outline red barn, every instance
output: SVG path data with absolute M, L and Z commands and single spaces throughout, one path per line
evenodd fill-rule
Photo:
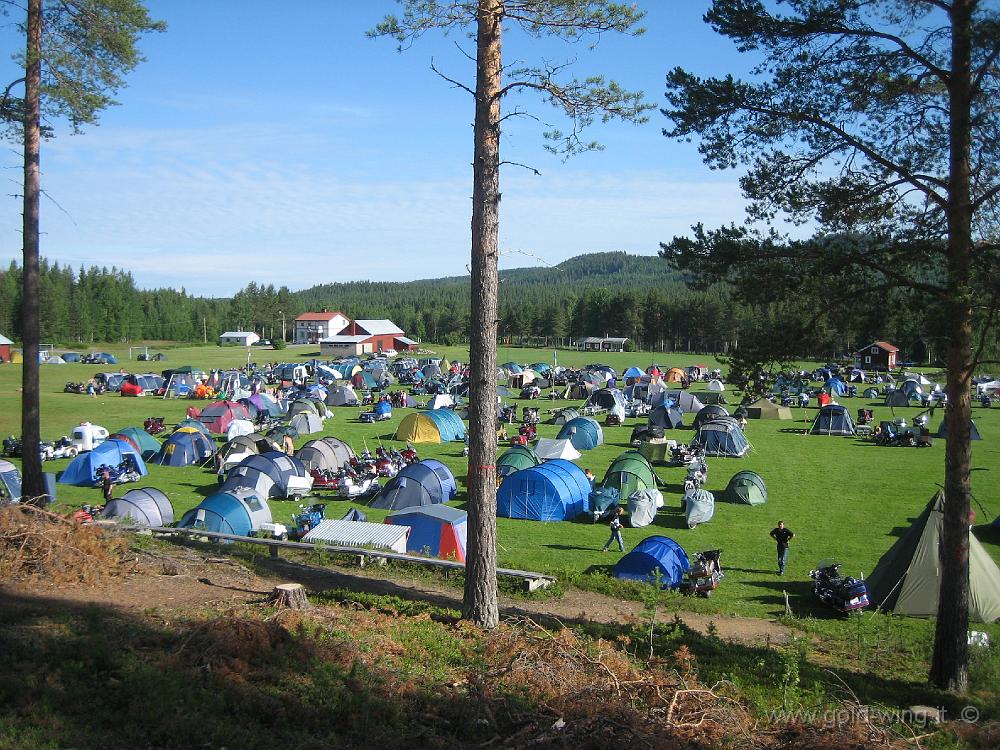
M 406 337 L 404 331 L 397 326 L 392 321 L 385 319 L 379 320 L 355 320 L 344 330 L 339 334 L 350 336 L 367 336 L 363 343 L 370 344 L 375 353 L 390 349 L 397 350 L 397 339 Z
M 897 369 L 897 357 L 899 350 L 896 346 L 884 341 L 877 341 L 853 354 L 854 355 L 856 366 L 864 370 L 883 370 L 887 371 Z
M 10 362 L 12 341 L 4 336 L 0 334 L 0 362 Z

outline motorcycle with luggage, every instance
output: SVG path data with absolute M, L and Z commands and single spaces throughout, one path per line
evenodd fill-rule
M 849 576 L 843 576 L 839 570 L 841 563 L 831 558 L 820 560 L 816 569 L 810 571 L 810 577 L 813 581 L 813 590 L 816 597 L 824 604 L 844 614 L 860 612 L 869 605 L 869 601 L 866 584 L 862 580 Z

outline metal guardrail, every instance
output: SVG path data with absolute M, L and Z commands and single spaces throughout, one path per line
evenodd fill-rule
M 327 544 L 317 545 L 313 543 L 297 542 L 257 537 L 252 537 L 193 529 L 183 529 L 171 527 L 157 527 L 111 524 L 101 524 L 129 531 L 149 531 L 162 534 L 206 538 L 210 540 L 224 540 L 264 546 L 268 547 L 272 557 L 278 557 L 279 549 L 287 549 L 311 552 L 321 552 L 359 556 L 363 561 L 367 558 L 389 560 L 450 570 L 465 571 L 465 564 L 457 561 L 420 557 L 395 552 L 347 546 Z M 528 571 L 513 569 L 497 568 L 497 576 L 520 579 L 524 582 L 526 590 L 530 592 L 547 587 L 557 580 L 554 576 Z

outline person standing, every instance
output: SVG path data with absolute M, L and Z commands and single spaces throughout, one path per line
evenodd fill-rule
M 624 512 L 621 506 L 618 506 L 611 518 L 610 523 L 610 537 L 602 549 L 602 552 L 607 552 L 612 542 L 617 542 L 621 552 L 625 551 L 622 533 L 622 517 Z
M 103 494 L 105 505 L 113 499 L 113 483 L 109 469 L 105 467 L 102 473 L 102 484 Z
M 771 530 L 770 536 L 775 539 L 777 546 L 778 575 L 783 576 L 788 557 L 788 548 L 789 542 L 795 535 L 790 529 L 786 528 L 783 521 L 779 520 L 777 527 Z
M 589 483 L 591 491 L 594 491 L 596 482 L 595 476 L 591 470 L 587 468 L 584 473 L 586 478 Z

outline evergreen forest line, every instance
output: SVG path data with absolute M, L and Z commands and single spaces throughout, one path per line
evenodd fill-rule
M 738 303 L 724 284 L 692 289 L 683 276 L 660 257 L 608 252 L 579 255 L 554 267 L 522 268 L 501 271 L 500 310 L 500 339 L 506 345 L 564 346 L 577 337 L 594 335 L 627 336 L 636 348 L 647 350 L 727 353 L 743 344 L 777 338 L 775 329 L 795 320 L 802 324 L 802 333 L 787 354 L 824 358 L 853 350 L 875 339 L 887 339 L 903 347 L 906 357 L 928 362 L 944 349 L 936 328 L 936 314 L 902 298 L 884 305 L 837 305 L 829 317 L 810 314 L 816 308 L 831 308 L 828 300 L 784 300 L 757 307 Z M 73 347 L 97 343 L 154 340 L 186 342 L 213 341 L 226 330 L 255 330 L 265 338 L 292 337 L 294 317 L 308 310 L 339 310 L 356 319 L 389 318 L 416 340 L 462 345 L 469 340 L 470 303 L 467 276 L 403 282 L 354 281 L 324 284 L 297 291 L 252 282 L 229 298 L 203 298 L 173 288 L 140 290 L 128 270 L 96 267 L 78 269 L 45 260 L 41 261 L 41 341 Z M 20 341 L 20 267 L 14 262 L 0 274 L 0 333 Z

